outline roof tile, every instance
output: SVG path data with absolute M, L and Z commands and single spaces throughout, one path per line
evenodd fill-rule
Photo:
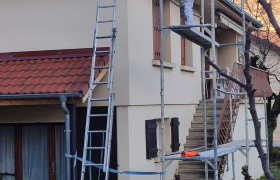
M 54 58 L 43 59 L 33 60 L 13 60 L 0 62 L 0 94 L 27 94 L 52 93 L 73 93 L 78 92 L 84 95 L 88 92 L 89 85 L 91 62 L 91 57 L 85 57 Z M 96 66 L 108 64 L 109 56 L 108 56 L 97 57 L 96 62 Z

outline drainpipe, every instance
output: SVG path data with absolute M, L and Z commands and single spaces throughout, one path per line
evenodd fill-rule
M 66 154 L 69 154 L 70 156 L 70 132 L 71 134 L 70 125 L 70 115 L 69 111 L 66 106 L 67 98 L 65 95 L 60 95 L 59 98 L 61 102 L 61 106 L 63 111 L 65 115 L 65 138 L 66 150 Z M 71 180 L 71 163 L 70 158 L 66 158 L 66 180 Z
M 71 133 L 70 126 L 70 115 L 69 111 L 66 106 L 67 98 L 80 98 L 83 96 L 79 93 L 70 93 L 72 94 L 66 93 L 49 93 L 45 94 L 18 94 L 4 95 L 0 95 L 0 100 L 4 100 L 23 99 L 54 99 L 59 98 L 61 102 L 61 106 L 63 111 L 65 114 L 65 137 L 66 149 L 66 153 L 70 155 L 70 131 Z M 71 180 L 71 163 L 70 158 L 66 158 L 66 178 L 67 180 Z

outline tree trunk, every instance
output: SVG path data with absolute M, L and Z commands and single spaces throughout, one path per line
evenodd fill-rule
M 251 63 L 250 54 L 251 42 L 251 38 L 252 28 L 249 27 L 246 33 L 246 37 L 245 54 L 244 52 L 245 60 L 245 66 L 244 73 L 246 80 L 246 86 L 247 86 L 246 90 L 248 95 L 250 107 L 249 109 L 252 117 L 255 130 L 255 140 L 254 142 L 260 157 L 264 173 L 268 180 L 276 180 L 272 173 L 271 172 L 268 166 L 266 154 L 265 154 L 262 146 L 261 129 L 261 124 L 259 121 L 258 115 L 257 114 L 255 102 L 255 98 L 254 94 L 256 90 L 254 89 L 253 88 L 251 72 L 251 68 L 250 67 Z

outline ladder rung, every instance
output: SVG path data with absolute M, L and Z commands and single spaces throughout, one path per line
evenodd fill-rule
M 93 85 L 104 84 L 108 84 L 108 82 L 93 82 Z
M 97 66 L 95 67 L 93 68 L 95 69 L 109 69 L 109 66 Z
M 105 117 L 109 115 L 105 114 L 91 114 L 88 116 L 93 117 Z
M 114 21 L 112 20 L 105 20 L 101 21 L 97 21 L 97 23 L 109 23 Z
M 107 131 L 105 130 L 95 130 L 91 131 L 88 131 L 88 133 L 105 133 Z
M 104 6 L 99 6 L 99 8 L 111 8 L 116 6 L 114 5 L 108 5 Z
M 112 36 L 110 35 L 106 36 L 98 36 L 95 38 L 99 39 L 112 38 Z
M 94 53 L 99 54 L 103 54 L 110 53 L 110 51 L 97 51 Z
M 105 149 L 105 147 L 87 147 L 88 150 L 100 150 Z
M 95 99 L 91 99 L 91 101 L 109 101 L 109 98 L 93 98 Z
M 84 164 L 87 166 L 103 166 L 103 164 Z

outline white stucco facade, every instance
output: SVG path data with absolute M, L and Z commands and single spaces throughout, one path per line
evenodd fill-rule
M 117 4 L 116 25 L 118 30 L 117 37 L 114 89 L 116 96 L 118 151 L 118 163 L 120 171 L 161 171 L 161 164 L 158 157 L 150 160 L 146 160 L 145 139 L 145 120 L 160 119 L 160 68 L 153 63 L 153 35 L 152 0 L 119 0 Z M 45 50 L 91 48 L 92 44 L 94 28 L 96 1 L 88 0 L 11 0 L 2 0 L 0 8 L 0 21 L 5 25 L 0 34 L 0 52 L 34 51 Z M 181 37 L 172 32 L 167 38 L 166 53 L 166 61 L 172 64 L 173 68 L 165 68 L 165 89 L 166 145 L 167 153 L 170 152 L 170 119 L 178 116 L 180 123 L 180 150 L 183 150 L 192 120 L 201 96 L 201 52 L 199 46 L 192 44 L 192 49 L 187 51 L 192 53 L 192 62 L 191 71 L 185 71 L 181 69 Z M 59 122 L 64 122 L 64 116 L 59 106 L 49 108 L 47 112 L 43 109 L 37 111 L 38 107 L 22 109 L 11 120 L 7 119 L 7 114 L 0 114 L 0 123 L 12 123 Z M 233 63 L 237 61 L 237 47 L 224 47 L 217 50 L 217 63 L 224 71 L 226 67 L 232 68 Z M 165 1 L 165 25 L 180 25 L 180 9 L 169 1 Z M 235 139 L 245 139 L 244 110 L 243 104 L 240 108 L 234 135 Z M 255 178 L 262 175 L 261 165 L 255 149 L 251 147 L 250 156 L 250 169 Z M 218 35 L 217 41 L 224 43 L 237 42 L 237 32 L 228 29 L 224 35 Z M 245 163 L 245 159 L 241 152 L 236 152 L 236 179 L 241 179 L 240 169 Z M 179 167 L 176 160 L 167 170 L 166 180 L 173 180 L 175 170 Z M 119 180 L 142 180 L 144 176 L 125 175 L 119 175 Z M 93 93 L 93 97 L 106 97 L 105 88 L 97 87 Z M 110 27 L 100 27 L 101 35 L 108 35 Z M 257 104 L 259 116 L 263 116 L 264 112 L 262 104 Z M 225 173 L 224 180 L 231 180 L 231 171 Z M 250 138 L 254 139 L 252 124 L 250 122 Z M 146 180 L 159 179 L 155 176 L 145 176 Z M 110 19 L 110 13 L 104 12 L 104 19 Z M 16 119 L 20 116 L 30 116 L 31 118 Z M 91 104 L 95 106 L 104 106 L 99 102 Z M 47 115 L 42 119 L 38 120 L 38 116 L 43 114 Z M 195 12 L 199 14 L 199 7 L 195 6 Z M 196 23 L 199 23 L 199 18 L 195 17 Z M 105 0 L 104 4 L 108 4 L 109 0 Z M 101 47 L 105 44 L 101 43 L 97 45 Z M 11 109 L 6 113 L 13 113 Z M 35 115 L 30 115 L 35 111 Z

